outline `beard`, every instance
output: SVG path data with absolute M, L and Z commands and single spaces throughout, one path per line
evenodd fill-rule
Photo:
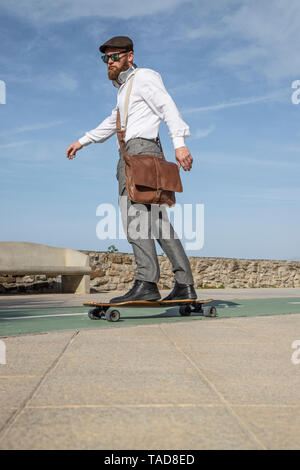
M 126 59 L 123 64 L 124 65 L 120 65 L 120 62 L 115 62 L 111 65 L 108 68 L 108 72 L 107 70 L 108 76 L 108 78 L 113 81 L 118 79 L 119 74 L 123 71 L 127 71 L 130 66 L 129 62 L 127 57 L 124 58 Z

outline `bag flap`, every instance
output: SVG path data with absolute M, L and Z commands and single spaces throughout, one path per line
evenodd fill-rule
M 167 160 L 158 159 L 159 161 L 160 188 L 165 190 L 177 192 L 182 192 L 183 190 L 178 166 L 175 163 L 166 161 Z
M 179 170 L 177 164 L 167 161 L 155 156 L 149 155 L 138 154 L 136 155 L 128 155 L 129 159 L 128 163 L 131 169 L 133 182 L 137 186 L 144 186 L 153 189 L 159 189 L 177 192 L 182 192 L 183 190 L 180 178 Z

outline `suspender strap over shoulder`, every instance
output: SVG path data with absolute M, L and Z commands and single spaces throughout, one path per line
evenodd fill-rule
M 130 76 L 125 98 L 124 107 L 123 120 L 123 124 L 121 128 L 125 131 L 127 126 L 128 113 L 129 101 L 130 96 L 136 71 L 135 70 L 131 76 Z

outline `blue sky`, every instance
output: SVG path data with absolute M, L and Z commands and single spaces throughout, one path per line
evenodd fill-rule
M 117 182 L 115 176 L 117 160 L 117 140 L 115 136 L 102 144 L 93 144 L 81 150 L 74 161 L 68 161 L 65 156 L 67 146 L 101 122 L 116 104 L 116 90 L 108 80 L 98 49 L 100 44 L 114 35 L 129 35 L 135 43 L 135 61 L 138 66 L 152 68 L 160 73 L 166 86 L 191 130 L 191 137 L 185 141 L 194 158 L 193 172 L 181 174 L 185 191 L 177 197 L 178 204 L 205 204 L 205 242 L 202 250 L 187 252 L 194 256 L 287 259 L 300 259 L 299 237 L 300 179 L 300 106 L 292 103 L 292 81 L 300 79 L 300 4 L 298 0 L 242 0 L 161 0 L 124 2 L 120 0 L 11 0 L 0 4 L 0 79 L 6 83 L 6 104 L 0 104 L 0 198 L 1 241 L 28 241 L 70 248 L 105 251 L 112 243 L 121 251 L 131 251 L 130 245 L 124 240 L 99 240 L 96 235 L 96 207 L 102 203 L 117 203 Z M 167 159 L 174 160 L 174 153 L 167 128 L 163 122 L 160 134 Z

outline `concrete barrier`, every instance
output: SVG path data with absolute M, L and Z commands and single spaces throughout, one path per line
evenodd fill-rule
M 33 274 L 62 275 L 62 292 L 85 293 L 90 293 L 90 275 L 91 269 L 89 265 L 89 257 L 78 251 L 66 248 L 60 248 L 27 242 L 0 242 L 0 274 L 22 275 Z

